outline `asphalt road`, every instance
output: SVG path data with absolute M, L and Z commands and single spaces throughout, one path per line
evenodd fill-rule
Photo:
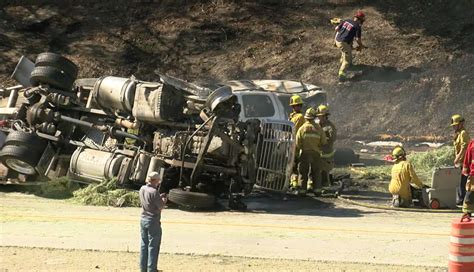
M 336 200 L 304 198 L 291 198 L 285 201 L 275 196 L 260 196 L 249 199 L 249 212 L 214 211 L 210 212 L 192 212 L 175 209 L 164 209 L 162 215 L 163 239 L 161 252 L 168 253 L 233 256 L 284 259 L 318 260 L 325 261 L 409 265 L 432 267 L 446 267 L 449 241 L 450 221 L 458 215 L 407 212 L 387 211 L 348 205 Z M 139 248 L 139 208 L 120 208 L 81 206 L 62 200 L 55 200 L 19 193 L 0 193 L 0 217 L 1 223 L 0 234 L 1 246 L 42 247 L 68 249 L 86 249 L 137 252 Z

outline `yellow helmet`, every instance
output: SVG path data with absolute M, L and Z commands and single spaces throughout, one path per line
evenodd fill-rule
M 302 98 L 298 95 L 293 95 L 290 99 L 290 106 L 301 105 L 303 105 L 304 104 Z
M 460 124 L 460 123 L 465 121 L 465 120 L 460 114 L 456 114 L 451 117 L 451 126 L 454 126 Z
M 316 115 L 319 116 L 325 115 L 329 115 L 329 110 L 328 106 L 324 105 L 320 105 L 317 109 L 316 111 Z
M 305 113 L 304 118 L 307 119 L 315 119 L 316 115 L 316 111 L 312 108 L 308 108 Z
M 392 153 L 392 157 L 396 158 L 394 159 L 399 159 L 401 157 L 406 156 L 406 153 L 403 147 L 399 146 L 397 146 L 393 149 Z

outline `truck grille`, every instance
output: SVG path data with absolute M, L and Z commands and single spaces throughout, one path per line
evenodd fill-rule
M 272 120 L 268 121 L 262 122 L 262 128 L 261 135 L 258 140 L 257 147 L 257 172 L 256 185 L 263 188 L 268 189 L 281 191 L 287 188 L 293 165 L 295 148 L 295 140 L 293 131 L 294 127 L 293 123 L 286 121 L 277 121 Z

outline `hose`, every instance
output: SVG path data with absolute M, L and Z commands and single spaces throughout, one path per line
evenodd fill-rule
M 191 141 L 194 136 L 209 122 L 214 119 L 214 114 L 210 114 L 212 115 L 192 133 L 185 143 L 185 144 L 183 147 L 181 157 L 181 165 L 179 179 L 179 186 L 182 187 L 182 178 L 184 165 L 184 161 L 185 151 L 187 147 Z

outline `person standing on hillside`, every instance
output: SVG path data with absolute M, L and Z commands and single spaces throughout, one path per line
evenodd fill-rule
M 347 79 L 346 71 L 352 64 L 352 48 L 354 39 L 356 40 L 357 44 L 356 50 L 361 50 L 365 47 L 362 42 L 361 36 L 362 32 L 362 25 L 365 21 L 365 14 L 361 11 L 357 11 L 353 18 L 353 19 L 342 20 L 340 24 L 335 28 L 336 32 L 335 39 L 335 44 L 337 48 L 340 48 L 341 52 L 341 56 L 340 61 L 341 65 L 338 74 L 338 78 L 341 83 Z
M 302 111 L 304 103 L 303 102 L 302 98 L 298 95 L 295 95 L 291 96 L 289 105 L 291 106 L 293 111 L 291 112 L 289 116 L 289 120 L 294 123 L 294 129 L 295 133 L 297 133 L 300 127 L 304 124 L 305 120 Z M 291 187 L 294 188 L 298 187 L 298 172 L 295 167 L 294 171 L 293 169 L 293 174 L 291 178 Z M 294 163 L 297 167 L 298 163 L 295 155 L 295 157 Z
M 466 194 L 464 199 L 463 208 L 463 212 L 471 216 L 474 211 L 474 140 L 470 140 L 470 142 L 467 148 L 463 164 L 462 173 L 463 175 L 467 176 L 466 189 Z
M 420 189 L 424 186 L 416 174 L 416 173 L 411 163 L 407 161 L 406 157 L 406 153 L 402 146 L 396 146 L 392 152 L 392 156 L 395 160 L 395 164 L 392 169 L 391 174 L 391 180 L 389 186 L 389 190 L 392 195 L 392 207 L 404 207 L 406 208 L 412 206 L 412 196 L 410 183 L 414 183 Z
M 456 167 L 461 167 L 462 163 L 463 163 L 467 148 L 470 138 L 464 126 L 465 119 L 459 114 L 456 114 L 451 117 L 451 125 L 454 130 L 454 140 L 453 142 L 455 154 L 454 165 Z M 462 205 L 466 194 L 466 188 L 467 176 L 461 174 L 460 183 L 457 189 L 457 198 L 456 202 L 458 206 Z
M 321 147 L 321 153 L 321 167 L 322 173 L 321 171 L 322 186 L 329 186 L 330 182 L 329 173 L 334 167 L 334 155 L 335 151 L 334 148 L 334 144 L 336 140 L 337 134 L 337 130 L 335 126 L 329 119 L 329 108 L 325 105 L 321 105 L 316 109 L 316 114 L 319 120 L 319 123 L 323 130 L 327 138 L 327 143 Z
M 316 113 L 313 108 L 309 108 L 305 113 L 304 117 L 306 121 L 299 129 L 296 136 L 296 154 L 299 158 L 298 170 L 300 175 L 301 185 L 301 189 L 295 191 L 300 195 L 306 195 L 310 170 L 314 186 L 313 190 L 320 189 L 321 179 L 320 175 L 321 167 L 321 156 L 320 154 L 322 146 L 327 143 L 326 136 L 320 126 L 314 120 L 316 117 Z
M 141 272 L 156 272 L 158 265 L 158 259 L 160 248 L 162 235 L 161 222 L 161 211 L 166 203 L 167 202 L 167 198 L 166 194 L 159 194 L 159 186 L 161 182 L 160 175 L 156 172 L 151 172 L 147 178 L 147 183 L 140 188 L 139 192 L 139 196 L 142 209 L 140 224 L 141 234 L 140 265 Z

